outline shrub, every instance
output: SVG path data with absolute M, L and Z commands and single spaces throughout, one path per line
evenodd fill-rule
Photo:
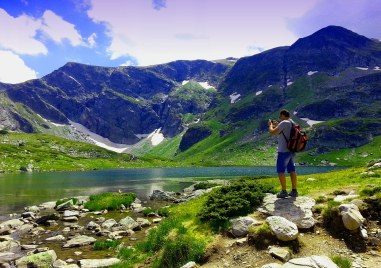
M 201 182 L 196 184 L 195 183 L 194 188 L 195 190 L 204 189 L 213 188 L 211 187 L 219 186 L 219 184 L 217 183 L 205 182 Z
M 205 249 L 205 243 L 192 237 L 188 235 L 181 234 L 176 236 L 172 241 L 172 239 L 168 240 L 163 249 L 162 256 L 158 262 L 154 267 L 180 267 L 190 261 L 198 261 L 203 256 Z
M 273 244 L 276 239 L 274 235 L 273 236 L 270 226 L 266 223 L 261 224 L 263 225 L 258 226 L 254 226 L 249 228 L 248 241 L 249 244 L 253 245 L 258 249 L 264 249 L 268 247 L 269 245 Z
M 164 217 L 168 217 L 170 212 L 169 209 L 170 208 L 164 207 L 159 209 L 158 208 L 158 212 L 159 216 Z
M 155 212 L 155 210 L 151 208 L 147 208 L 142 211 L 142 212 L 144 216 L 146 216 L 150 213 Z
M 216 228 L 224 227 L 230 218 L 236 216 L 241 216 L 246 215 L 252 211 L 261 204 L 266 192 L 274 192 L 273 187 L 261 184 L 257 181 L 242 179 L 232 183 L 232 184 L 218 188 L 211 192 L 203 206 L 199 215 L 202 221 L 208 221 Z
M 121 243 L 121 240 L 104 240 L 102 241 L 96 241 L 93 246 L 93 249 L 96 250 L 114 249 L 118 247 Z
M 0 135 L 5 135 L 9 133 L 8 129 L 4 129 L 0 130 Z
M 323 203 L 327 200 L 326 197 L 322 196 L 317 196 L 319 197 L 315 198 L 316 203 L 319 204 Z
M 361 190 L 360 193 L 363 196 L 372 196 L 376 194 L 376 193 L 380 193 L 381 191 L 381 186 L 376 186 L 378 187 L 367 187 Z
M 131 205 L 135 199 L 136 198 L 136 194 L 132 193 L 116 193 L 106 192 L 99 194 L 95 195 L 91 195 L 89 201 L 85 203 L 85 208 L 89 209 L 91 211 L 97 211 L 105 209 L 111 210 L 115 210 L 119 208 L 122 204 L 127 207 Z
M 351 261 L 347 258 L 339 256 L 334 256 L 331 258 L 334 263 L 340 268 L 351 268 L 352 266 Z
M 59 204 L 60 205 L 67 202 L 67 201 L 72 200 L 74 205 L 76 205 L 77 204 L 79 200 L 76 198 L 62 198 L 64 199 L 60 199 L 56 201 L 56 208 Z

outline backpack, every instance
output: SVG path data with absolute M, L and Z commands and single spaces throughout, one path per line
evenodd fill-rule
M 282 130 L 282 133 L 287 142 L 287 148 L 292 152 L 300 152 L 304 150 L 306 146 L 308 138 L 308 137 L 305 131 L 303 131 L 299 125 L 295 124 L 291 121 L 288 121 L 292 124 L 291 128 L 290 137 L 288 140 Z

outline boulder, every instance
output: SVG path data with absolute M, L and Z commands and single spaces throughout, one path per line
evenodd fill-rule
M 148 219 L 142 218 L 137 218 L 136 222 L 142 227 L 148 227 L 152 224 L 151 223 Z
M 50 250 L 48 251 L 39 253 L 26 256 L 23 257 L 17 260 L 16 261 L 16 265 L 18 268 L 37 267 L 53 267 L 53 263 L 57 260 L 57 256 L 54 250 Z
M 0 242 L 0 252 L 10 252 L 15 251 L 19 249 L 20 249 L 20 243 L 14 240 L 8 240 L 6 241 Z
M 39 205 L 38 207 L 43 210 L 49 210 L 47 209 L 51 210 L 55 208 L 56 204 L 56 202 L 54 201 L 49 201 L 51 202 L 46 202 Z
M 72 199 L 69 200 L 63 203 L 56 206 L 55 209 L 58 211 L 62 211 L 73 208 L 74 204 Z
M 53 221 L 54 219 L 54 221 L 59 219 L 59 215 L 57 213 L 53 213 L 53 214 L 46 215 L 39 218 L 35 221 L 37 224 L 46 225 L 48 221 Z
M 290 260 L 291 256 L 291 255 L 290 251 L 286 248 L 275 247 L 271 247 L 269 251 L 270 255 L 282 261 L 282 262 L 286 262 Z
M 303 197 L 280 199 L 275 196 L 277 195 L 270 194 L 266 194 L 262 206 L 258 208 L 258 211 L 273 216 L 279 216 L 285 218 L 290 221 L 296 224 L 299 228 L 304 229 L 308 229 L 314 226 L 315 222 L 313 217 L 312 208 L 316 203 L 314 199 L 307 197 L 301 196 Z
M 63 247 L 66 248 L 77 247 L 92 244 L 97 240 L 95 238 L 83 235 L 78 235 L 80 236 L 77 236 L 68 241 L 67 242 Z
M 18 219 L 11 219 L 13 220 L 9 220 L 1 223 L 0 226 L 0 230 L 4 228 L 8 227 L 12 229 L 14 229 L 24 224 L 24 222 Z
M 66 217 L 79 216 L 79 211 L 77 211 L 65 210 L 63 214 L 63 217 Z
M 151 196 L 150 194 L 150 200 L 165 201 L 170 201 L 172 202 L 178 200 L 174 197 L 175 195 L 175 193 L 173 192 L 167 192 L 159 190 L 154 190 L 152 194 Z
M 108 259 L 84 259 L 79 261 L 80 263 L 80 267 L 83 268 L 93 268 L 104 267 L 108 267 L 110 266 L 118 263 L 122 261 L 116 258 L 110 258 Z
M 59 235 L 51 237 L 44 239 L 47 241 L 52 241 L 56 242 L 61 241 L 66 241 L 66 238 L 62 235 Z
M 249 227 L 253 225 L 257 225 L 260 223 L 259 222 L 252 218 L 248 216 L 244 217 L 238 217 L 240 218 L 233 219 L 230 221 L 232 226 L 230 232 L 233 236 L 238 237 L 243 237 L 247 235 L 248 233 Z
M 281 267 L 284 268 L 310 268 L 308 267 L 315 268 L 338 268 L 338 267 L 332 260 L 325 256 L 311 256 L 309 257 L 299 258 L 293 259 L 289 261 Z
M 79 219 L 75 216 L 69 216 L 71 217 L 66 217 L 62 218 L 62 221 L 67 222 L 77 222 L 78 220 Z
M 119 221 L 119 224 L 123 226 L 127 229 L 135 230 L 139 227 L 141 226 L 135 221 L 135 220 L 128 216 L 124 218 Z
M 359 228 L 365 220 L 359 211 L 358 207 L 354 204 L 343 204 L 339 206 L 339 210 L 342 218 L 343 223 L 346 229 L 351 230 L 355 230 Z
M 111 227 L 112 227 L 118 223 L 114 220 L 116 219 L 109 219 L 105 221 L 104 221 L 101 226 L 102 228 L 111 229 Z
M 192 261 L 193 262 L 189 262 L 181 267 L 182 268 L 193 268 L 197 267 L 197 264 L 196 263 Z
M 27 206 L 29 207 L 25 207 L 24 210 L 27 212 L 39 213 L 40 212 L 40 208 L 36 206 Z
M 91 230 L 93 230 L 100 229 L 100 225 L 92 221 L 91 221 L 87 224 L 86 229 Z
M 284 241 L 288 241 L 295 240 L 298 236 L 298 229 L 296 225 L 292 222 L 282 217 L 278 216 L 271 216 L 266 219 L 266 221 L 269 225 L 273 233 L 279 240 Z

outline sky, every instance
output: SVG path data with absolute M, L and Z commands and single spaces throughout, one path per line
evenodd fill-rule
M 70 62 L 112 67 L 123 66 L 145 66 L 164 63 L 176 60 L 193 60 L 197 59 L 214 60 L 230 57 L 238 58 L 256 54 L 275 47 L 292 45 L 298 38 L 310 35 L 316 31 L 329 25 L 338 25 L 370 38 L 381 39 L 381 0 L 376 0 L 0 0 L 0 82 L 13 84 L 42 77 Z

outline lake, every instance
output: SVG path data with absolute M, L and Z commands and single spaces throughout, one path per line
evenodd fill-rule
M 275 167 L 192 167 L 190 168 L 147 168 L 121 169 L 86 171 L 70 172 L 50 172 L 32 173 L 0 174 L 0 215 L 12 213 L 21 211 L 25 206 L 36 205 L 49 201 L 53 201 L 65 197 L 96 194 L 101 192 L 122 190 L 124 192 L 131 191 L 136 193 L 138 197 L 144 200 L 156 189 L 167 191 L 180 191 L 194 183 L 194 181 L 204 179 L 202 178 L 228 179 L 233 177 L 246 176 L 265 175 L 276 176 Z M 297 167 L 298 175 L 322 173 L 337 169 L 337 167 Z

